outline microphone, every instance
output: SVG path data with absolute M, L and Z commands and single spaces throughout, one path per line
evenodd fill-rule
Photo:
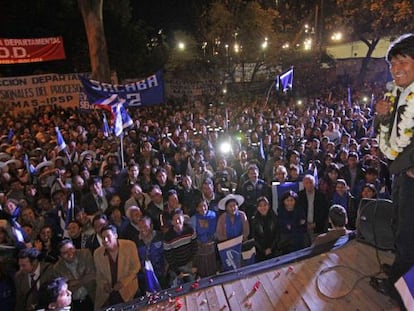
M 384 94 L 384 98 L 383 99 L 387 101 L 389 100 L 389 99 L 392 95 L 392 91 L 394 90 L 395 86 L 395 82 L 393 81 L 388 81 L 386 84 L 386 89 L 388 91 Z

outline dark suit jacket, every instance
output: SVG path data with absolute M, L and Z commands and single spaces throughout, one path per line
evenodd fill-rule
M 76 252 L 77 263 L 76 270 L 78 275 L 79 276 L 75 277 L 66 265 L 64 260 L 62 258 L 55 264 L 53 268 L 53 272 L 55 277 L 63 277 L 67 279 L 69 285 L 69 289 L 72 293 L 82 286 L 86 288 L 88 292 L 88 295 L 94 302 L 95 298 L 96 287 L 95 276 L 95 268 L 92 255 L 88 249 L 77 249 Z
M 130 223 L 120 232 L 119 237 L 122 239 L 124 239 L 128 240 L 133 241 L 136 245 L 138 248 L 139 240 L 139 231 Z
M 329 203 L 326 199 L 325 195 L 317 189 L 315 190 L 314 207 L 314 220 L 315 226 L 314 233 L 322 233 L 327 232 L 328 224 Z M 305 216 L 307 215 L 308 211 L 308 201 L 306 193 L 306 190 L 301 190 L 298 194 L 298 206 L 304 208 Z
M 356 195 L 360 195 L 356 193 L 355 192 L 355 187 L 358 183 L 359 181 L 364 179 L 365 173 L 365 169 L 359 166 L 358 166 L 356 170 L 356 175 L 355 184 L 354 184 L 352 189 L 350 189 L 351 193 L 356 196 Z M 340 175 L 347 183 L 350 188 L 351 186 L 351 173 L 349 168 L 348 165 L 346 165 L 340 169 Z
M 86 214 L 89 215 L 93 215 L 99 211 L 100 210 L 96 201 L 92 193 L 88 192 L 81 198 L 81 208 L 83 208 L 84 209 Z
M 36 305 L 38 302 L 38 298 L 35 290 L 31 290 L 28 273 L 20 270 L 16 274 L 15 278 L 16 294 L 16 302 L 15 311 L 26 311 L 28 307 L 32 305 Z M 53 279 L 53 266 L 49 263 L 40 262 L 40 277 L 38 281 L 38 286 Z

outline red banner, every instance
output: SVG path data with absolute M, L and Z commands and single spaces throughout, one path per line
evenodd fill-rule
M 18 39 L 12 39 L 0 38 L 0 64 L 13 64 L 24 63 L 39 62 L 55 60 L 65 59 L 65 55 L 62 37 L 50 37 L 48 38 L 40 38 Z

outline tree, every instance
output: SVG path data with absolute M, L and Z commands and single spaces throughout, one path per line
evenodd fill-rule
M 110 71 L 106 40 L 105 36 L 102 11 L 103 7 L 103 0 L 78 0 L 78 5 L 82 14 L 88 41 L 89 51 L 92 73 L 92 78 L 102 82 L 110 82 L 111 75 Z
M 326 33 L 332 32 L 334 29 L 341 28 L 343 32 L 349 34 L 348 40 L 360 40 L 366 44 L 368 48 L 368 52 L 363 60 L 360 70 L 358 82 L 361 83 L 364 79 L 371 55 L 380 39 L 388 36 L 393 37 L 403 33 L 411 29 L 412 25 L 412 16 L 414 12 L 414 4 L 408 0 L 378 0 L 374 1 L 362 0 L 334 0 L 331 5 L 326 7 L 328 11 L 324 14 L 331 17 L 326 19 Z
M 269 47 L 266 55 L 270 61 L 274 53 L 272 52 L 278 50 L 277 42 L 280 37 L 275 31 L 275 27 L 278 15 L 277 11 L 271 8 L 263 8 L 257 1 L 227 0 L 217 0 L 212 2 L 209 8 L 201 18 L 201 24 L 199 36 L 201 42 L 205 42 L 205 46 L 204 53 L 210 65 L 218 69 L 225 68 L 226 75 L 234 81 L 234 73 L 237 65 L 242 66 L 247 63 L 254 63 L 255 65 L 252 76 L 249 80 L 254 80 L 256 71 L 264 64 L 264 53 L 262 45 L 266 37 L 268 44 L 275 44 Z

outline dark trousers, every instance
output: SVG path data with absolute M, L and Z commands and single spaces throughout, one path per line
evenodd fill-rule
M 414 217 L 414 179 L 409 177 L 405 173 L 401 173 L 394 182 L 392 197 L 395 210 L 394 224 L 395 236 L 395 245 L 396 249 L 395 258 L 391 271 L 390 281 L 394 283 L 414 265 L 414 223 L 413 225 Z
M 85 311 L 94 310 L 94 304 L 92 300 L 89 296 L 86 296 L 86 298 L 82 300 L 72 300 L 71 310 L 74 311 Z

